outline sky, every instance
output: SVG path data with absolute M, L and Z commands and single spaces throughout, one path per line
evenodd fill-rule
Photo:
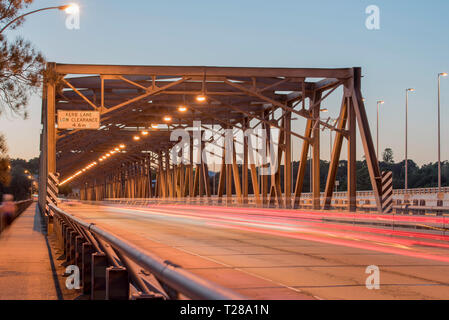
M 449 43 L 448 39 L 449 21 L 449 1 L 373 0 L 261 1 L 245 0 L 209 1 L 79 0 L 81 14 L 79 31 L 65 28 L 65 13 L 56 10 L 43 12 L 29 16 L 22 28 L 6 35 L 11 38 L 19 36 L 31 41 L 45 56 L 47 60 L 62 63 L 169 65 L 249 66 L 260 67 L 346 67 L 361 66 L 363 71 L 362 90 L 374 140 L 376 126 L 376 100 L 386 100 L 380 111 L 380 149 L 392 147 L 396 161 L 404 160 L 405 89 L 411 87 L 417 90 L 409 95 L 409 158 L 420 164 L 437 161 L 437 76 L 438 72 L 449 72 Z M 28 159 L 39 155 L 39 145 L 41 97 L 37 94 L 31 99 L 28 109 L 31 116 L 27 121 L 4 113 L 0 118 L 0 131 L 6 135 L 10 156 Z M 442 159 L 449 159 L 449 77 L 441 79 Z M 365 7 L 376 4 L 380 10 L 380 30 L 368 30 L 365 25 L 366 18 Z M 338 96 L 327 101 L 328 116 L 337 117 L 340 104 Z M 38 0 L 28 10 L 68 3 L 64 1 Z M 323 136 L 322 149 L 323 159 L 329 158 L 329 141 L 327 132 Z M 357 153 L 360 160 L 364 151 L 359 143 Z M 299 149 L 299 141 L 294 151 Z

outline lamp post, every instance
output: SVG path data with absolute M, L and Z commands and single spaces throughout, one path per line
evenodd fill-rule
M 377 103 L 377 129 L 376 136 L 377 134 L 376 141 L 376 149 L 377 159 L 379 162 L 379 106 L 380 104 L 384 104 L 384 101 L 382 100 L 378 100 Z
M 416 90 L 412 88 L 408 88 L 407 90 L 406 88 L 406 103 L 405 122 L 405 190 L 407 194 L 408 186 L 408 94 L 409 92 L 413 92 Z
M 332 130 L 330 130 L 330 160 L 332 156 Z M 327 113 L 329 110 L 327 108 L 323 108 L 319 110 L 321 111 L 319 112 L 322 112 Z M 320 120 L 324 120 L 322 119 L 320 118 Z
M 33 184 L 34 180 L 31 174 L 28 170 L 24 170 L 27 171 L 25 172 L 29 174 L 27 178 L 30 180 L 30 199 L 32 199 L 33 189 Z
M 449 74 L 445 72 L 438 74 L 438 192 L 441 193 L 441 157 L 440 130 L 440 80 L 441 76 L 445 77 Z
M 59 10 L 64 11 L 69 14 L 73 13 L 78 11 L 79 9 L 78 5 L 74 4 L 70 4 L 68 5 L 56 6 L 43 8 L 32 11 L 29 12 L 17 17 L 4 26 L 0 31 L 0 34 L 11 25 L 20 19 L 31 14 L 43 11 L 50 10 L 58 9 Z

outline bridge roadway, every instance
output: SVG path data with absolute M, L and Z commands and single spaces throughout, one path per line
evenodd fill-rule
M 304 212 L 272 209 L 251 209 L 197 206 L 153 205 L 145 207 L 90 205 L 73 202 L 60 205 L 62 209 L 78 217 L 94 223 L 161 257 L 179 265 L 198 275 L 232 289 L 251 298 L 262 299 L 449 299 L 449 237 L 418 233 L 410 231 L 388 230 L 373 226 L 345 225 L 320 221 L 318 212 L 312 216 Z M 380 290 L 368 290 L 364 284 L 368 275 L 364 272 L 368 265 L 377 265 L 380 270 Z

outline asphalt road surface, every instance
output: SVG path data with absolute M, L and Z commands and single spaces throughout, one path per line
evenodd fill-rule
M 142 207 L 92 205 L 73 203 L 60 206 L 63 210 L 112 232 L 164 259 L 169 260 L 198 275 L 254 299 L 449 299 L 449 237 L 423 234 L 411 231 L 390 230 L 368 225 L 337 224 L 320 220 L 318 214 L 290 210 L 162 205 Z M 370 274 L 366 273 L 367 266 L 378 266 L 380 279 L 379 289 L 367 289 L 366 281 Z

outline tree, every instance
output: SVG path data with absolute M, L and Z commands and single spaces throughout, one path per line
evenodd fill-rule
M 0 0 L 0 31 L 8 24 L 13 21 L 0 35 L 0 114 L 7 110 L 16 115 L 27 118 L 27 113 L 26 108 L 31 93 L 41 87 L 42 80 L 42 76 L 45 65 L 45 60 L 41 53 L 36 50 L 32 47 L 31 43 L 19 37 L 11 41 L 8 40 L 4 32 L 8 30 L 16 29 L 24 22 L 24 18 L 16 19 L 22 15 L 21 11 L 29 6 L 34 0 Z M 6 154 L 7 150 L 6 144 L 4 136 L 0 134 L 0 183 L 3 187 L 9 185 L 11 180 L 10 170 L 11 166 L 8 158 Z
M 389 164 L 393 164 L 394 162 L 393 154 L 393 150 L 390 148 L 386 148 L 383 153 L 382 155 L 383 161 Z
M 59 194 L 61 194 L 65 196 L 67 196 L 72 193 L 72 187 L 69 185 L 64 185 L 58 188 L 60 189 L 58 190 Z
M 6 143 L 3 135 L 0 134 L 0 184 L 5 186 L 9 185 L 11 177 L 10 176 L 10 164 L 8 159 L 6 155 L 7 149 Z
M 6 154 L 7 151 L 7 147 L 5 139 L 3 135 L 1 133 L 0 135 L 0 154 Z
M 0 112 L 8 110 L 15 114 L 27 119 L 27 114 L 26 107 L 31 93 L 41 87 L 42 80 L 42 75 L 45 65 L 45 61 L 43 55 L 32 47 L 31 43 L 19 37 L 9 42 L 3 32 L 0 36 Z M 21 11 L 29 6 L 34 0 L 0 0 L 0 29 L 21 15 Z M 24 19 L 20 18 L 9 26 L 7 30 L 15 29 L 23 23 Z
M 24 174 L 24 168 L 20 166 L 15 166 L 17 167 L 12 167 L 11 174 L 11 180 L 10 184 L 6 190 L 6 191 L 14 196 L 15 201 L 25 200 L 30 198 L 31 188 L 30 190 L 32 181 L 28 178 L 28 174 Z
M 32 174 L 38 174 L 39 170 L 39 158 L 35 158 L 28 160 L 29 161 L 22 159 L 10 159 L 10 163 L 11 167 L 15 167 L 19 166 L 28 171 Z

